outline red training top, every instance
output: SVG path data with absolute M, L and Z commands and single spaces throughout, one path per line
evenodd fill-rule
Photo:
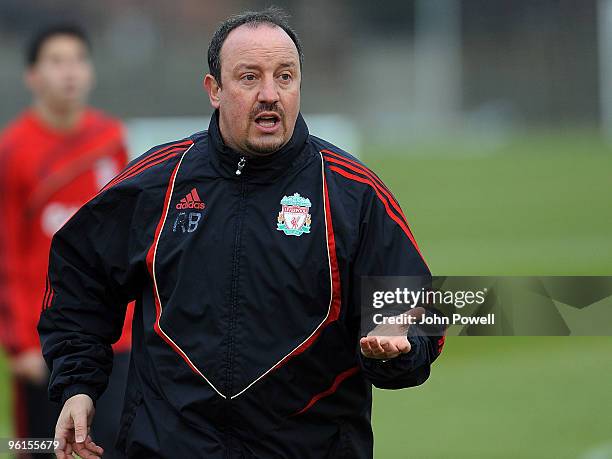
M 36 329 L 45 293 L 48 258 L 52 236 L 84 203 L 90 199 L 126 165 L 127 157 L 121 122 L 96 110 L 87 108 L 75 129 L 68 132 L 55 131 L 44 124 L 32 110 L 25 111 L 0 134 L 0 342 L 11 355 L 41 346 Z M 114 346 L 115 351 L 126 351 L 130 349 L 132 305 L 129 306 L 122 337 Z

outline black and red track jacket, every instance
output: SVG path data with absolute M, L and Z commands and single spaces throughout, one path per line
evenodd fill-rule
M 133 162 L 75 215 L 53 238 L 49 269 L 50 289 L 38 326 L 46 360 L 51 369 L 50 398 L 62 402 L 76 393 L 86 393 L 97 399 L 104 390 L 111 370 L 111 344 L 120 336 L 126 303 L 136 298 L 133 326 L 133 349 L 119 444 L 130 457 L 275 458 L 372 458 L 371 386 L 394 389 L 419 385 L 429 377 L 431 364 L 440 353 L 442 338 L 411 335 L 412 352 L 384 362 L 363 357 L 359 348 L 359 281 L 362 276 L 430 275 L 398 203 L 378 177 L 345 151 L 311 135 L 299 115 L 292 138 L 282 149 L 266 158 L 245 159 L 222 143 L 216 112 L 208 130 L 179 141 L 154 148 Z

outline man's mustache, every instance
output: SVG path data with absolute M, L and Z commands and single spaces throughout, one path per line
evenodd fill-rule
M 263 104 L 258 104 L 251 112 L 251 119 L 255 119 L 260 113 L 267 112 L 273 112 L 277 114 L 281 120 L 284 119 L 285 114 L 283 109 L 276 103 L 269 104 L 265 103 Z

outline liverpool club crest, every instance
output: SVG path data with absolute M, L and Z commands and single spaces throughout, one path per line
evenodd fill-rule
M 282 231 L 287 235 L 296 236 L 300 236 L 304 233 L 310 233 L 311 217 L 309 210 L 312 204 L 308 198 L 301 197 L 297 192 L 290 196 L 284 196 L 280 202 L 281 206 L 281 210 L 278 215 L 277 220 L 277 230 Z

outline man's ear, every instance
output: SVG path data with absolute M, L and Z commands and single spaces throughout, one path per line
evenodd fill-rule
M 215 77 L 210 74 L 206 74 L 203 81 L 203 85 L 205 89 L 208 94 L 210 102 L 213 108 L 218 109 L 220 105 L 220 100 L 219 93 L 221 89 L 220 85 L 216 81 Z

